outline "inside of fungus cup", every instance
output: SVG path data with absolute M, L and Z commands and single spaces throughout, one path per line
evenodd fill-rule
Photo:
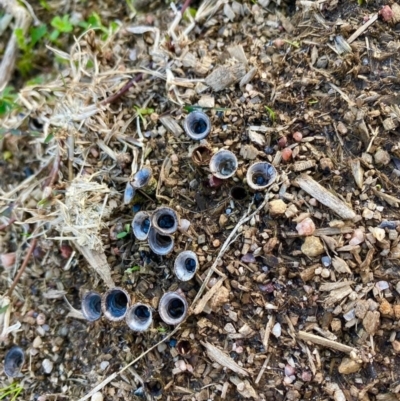
M 183 316 L 185 312 L 185 305 L 183 301 L 178 298 L 174 298 L 169 301 L 169 302 L 167 306 L 167 311 L 169 316 L 174 319 L 177 319 Z
M 137 305 L 139 306 L 135 307 L 133 312 L 136 318 L 141 321 L 145 321 L 149 319 L 150 317 L 150 311 L 148 307 L 144 305 Z
M 121 317 L 125 314 L 127 309 L 128 301 L 127 297 L 125 293 L 119 290 L 117 290 L 109 293 L 106 299 L 106 305 L 107 309 L 112 316 L 115 317 Z
M 189 257 L 185 259 L 184 264 L 185 268 L 188 272 L 192 273 L 194 272 L 196 267 L 196 263 L 195 259 Z

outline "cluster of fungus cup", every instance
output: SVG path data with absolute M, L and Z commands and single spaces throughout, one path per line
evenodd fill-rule
M 152 307 L 144 303 L 139 302 L 135 303 L 131 306 L 131 299 L 127 291 L 120 287 L 116 287 L 109 290 L 102 295 L 95 291 L 89 291 L 84 294 L 81 301 L 81 309 L 83 317 L 89 322 L 93 322 L 99 320 L 103 314 L 105 318 L 113 322 L 119 322 L 124 320 L 127 325 L 132 331 L 139 332 L 143 332 L 149 329 L 152 324 L 153 318 L 153 311 Z M 185 296 L 179 290 L 176 292 L 168 292 L 163 295 L 159 302 L 158 311 L 160 318 L 167 324 L 172 325 L 176 325 L 180 323 L 185 319 L 188 309 L 188 305 Z M 194 277 L 199 266 L 197 255 L 191 251 L 187 250 L 179 253 L 176 258 L 174 264 L 174 272 L 179 281 L 188 281 Z
M 119 322 L 124 320 L 127 325 L 132 331 L 139 332 L 143 332 L 147 330 L 151 327 L 153 320 L 153 310 L 151 306 L 141 302 L 130 305 L 130 297 L 126 290 L 120 287 L 116 287 L 109 290 L 102 295 L 92 291 L 87 292 L 82 298 L 81 305 L 82 314 L 87 321 L 93 322 L 101 318 L 102 313 L 106 319 L 115 322 Z M 188 311 L 188 304 L 185 297 L 180 291 L 175 292 L 168 292 L 163 295 L 159 302 L 158 311 L 160 317 L 167 325 L 176 325 L 182 322 L 185 318 Z M 10 350 L 6 356 L 5 367 L 6 374 L 11 377 L 17 376 L 20 368 L 24 361 L 24 353 L 19 347 L 15 347 Z M 198 264 L 197 259 L 194 255 L 189 254 L 177 263 L 186 263 L 185 269 L 189 272 L 187 276 L 183 276 L 183 281 L 189 280 L 195 273 Z

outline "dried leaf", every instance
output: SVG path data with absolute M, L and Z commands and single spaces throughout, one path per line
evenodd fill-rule
M 249 376 L 249 373 L 238 365 L 234 360 L 218 348 L 207 342 L 200 342 L 206 348 L 208 357 L 222 366 L 227 368 L 235 372 L 244 376 Z

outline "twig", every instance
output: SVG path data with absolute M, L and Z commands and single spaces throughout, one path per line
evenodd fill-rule
M 31 256 L 36 246 L 38 239 L 39 238 L 33 238 L 31 242 L 31 245 L 18 272 L 15 278 L 14 279 L 12 284 L 8 292 L 8 297 L 12 297 L 11 296 L 18 282 L 25 270 L 27 266 Z
M 101 102 L 101 105 L 106 105 L 112 103 L 122 96 L 124 94 L 136 83 L 142 80 L 144 75 L 145 74 L 141 73 L 136 76 L 137 77 L 132 78 L 119 90 L 114 94 L 107 98 Z
M 358 38 L 361 34 L 365 32 L 365 30 L 369 28 L 378 18 L 378 13 L 376 13 L 364 24 L 359 28 L 347 39 L 347 43 L 351 43 Z
M 233 238 L 240 227 L 248 221 L 264 207 L 268 200 L 268 196 L 266 194 L 264 201 L 260 205 L 254 212 L 249 215 L 253 202 L 251 202 L 246 212 L 233 229 L 228 237 L 225 241 L 220 250 L 219 253 L 205 278 L 203 283 L 194 300 L 191 306 L 191 312 L 195 314 L 201 313 L 204 307 L 203 303 L 199 303 L 199 304 L 194 310 L 193 307 L 194 305 L 199 299 L 202 295 L 207 285 L 219 262 L 224 254 L 231 244 L 235 239 Z
M 90 398 L 94 394 L 102 389 L 119 375 L 136 363 L 147 354 L 154 349 L 174 335 L 180 328 L 182 323 L 170 333 L 163 339 L 148 349 L 124 367 L 117 372 L 114 373 L 108 377 L 99 384 L 83 397 L 77 401 L 84 401 Z
M 297 335 L 298 338 L 304 341 L 307 341 L 333 349 L 347 354 L 358 353 L 356 348 L 345 345 L 335 341 L 329 340 L 320 336 L 315 335 L 307 332 L 301 331 L 299 331 Z
M 255 381 L 255 384 L 258 384 L 261 379 L 261 378 L 264 373 L 266 369 L 271 356 L 271 354 L 269 354 L 266 359 L 265 359 L 261 369 Z
M 0 226 L 0 231 L 3 231 L 4 230 L 11 225 L 17 220 L 16 217 L 11 217 L 13 218 L 10 218 L 8 222 L 1 225 Z

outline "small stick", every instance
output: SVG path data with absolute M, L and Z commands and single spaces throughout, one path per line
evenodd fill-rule
M 16 217 L 11 217 L 13 218 L 10 218 L 8 222 L 1 225 L 0 226 L 0 231 L 3 231 L 4 230 L 11 225 L 17 220 Z
M 107 98 L 101 102 L 101 105 L 106 105 L 112 103 L 122 96 L 124 94 L 136 83 L 142 80 L 144 75 L 145 74 L 141 73 L 136 76 L 137 77 L 132 78 L 119 90 L 114 94 Z
M 32 239 L 31 245 L 18 272 L 15 278 L 14 279 L 12 284 L 8 292 L 8 297 L 12 297 L 11 296 L 18 282 L 25 270 L 27 266 L 31 256 L 36 246 L 38 239 L 37 237 Z
M 369 26 L 373 24 L 378 18 L 378 13 L 376 13 L 364 24 L 359 28 L 347 39 L 347 43 L 351 43 L 359 37 L 363 32 L 369 28 Z
M 261 369 L 255 381 L 255 384 L 258 384 L 266 369 L 271 356 L 271 354 L 269 354 L 266 359 L 265 359 Z
M 84 401 L 90 398 L 94 394 L 99 391 L 112 381 L 119 375 L 136 363 L 147 354 L 154 349 L 167 340 L 177 332 L 180 328 L 182 323 L 164 338 L 153 346 L 148 349 L 124 367 L 117 372 L 114 373 L 105 379 L 88 393 L 77 401 Z
M 299 331 L 297 337 L 302 340 L 307 341 L 333 349 L 347 354 L 353 353 L 357 353 L 357 349 L 340 343 L 335 341 L 329 340 L 320 336 L 315 335 L 304 331 Z
M 246 213 L 242 217 L 237 224 L 232 230 L 228 237 L 225 241 L 220 250 L 219 253 L 205 278 L 203 283 L 194 300 L 191 306 L 191 311 L 196 314 L 201 313 L 203 309 L 201 308 L 202 304 L 198 305 L 194 310 L 193 307 L 196 302 L 197 302 L 202 295 L 211 277 L 217 266 L 219 261 L 225 253 L 231 244 L 236 238 L 233 238 L 240 227 L 248 221 L 264 207 L 268 200 L 268 196 L 266 194 L 264 201 L 260 205 L 254 212 L 249 215 L 253 202 L 251 202 Z

